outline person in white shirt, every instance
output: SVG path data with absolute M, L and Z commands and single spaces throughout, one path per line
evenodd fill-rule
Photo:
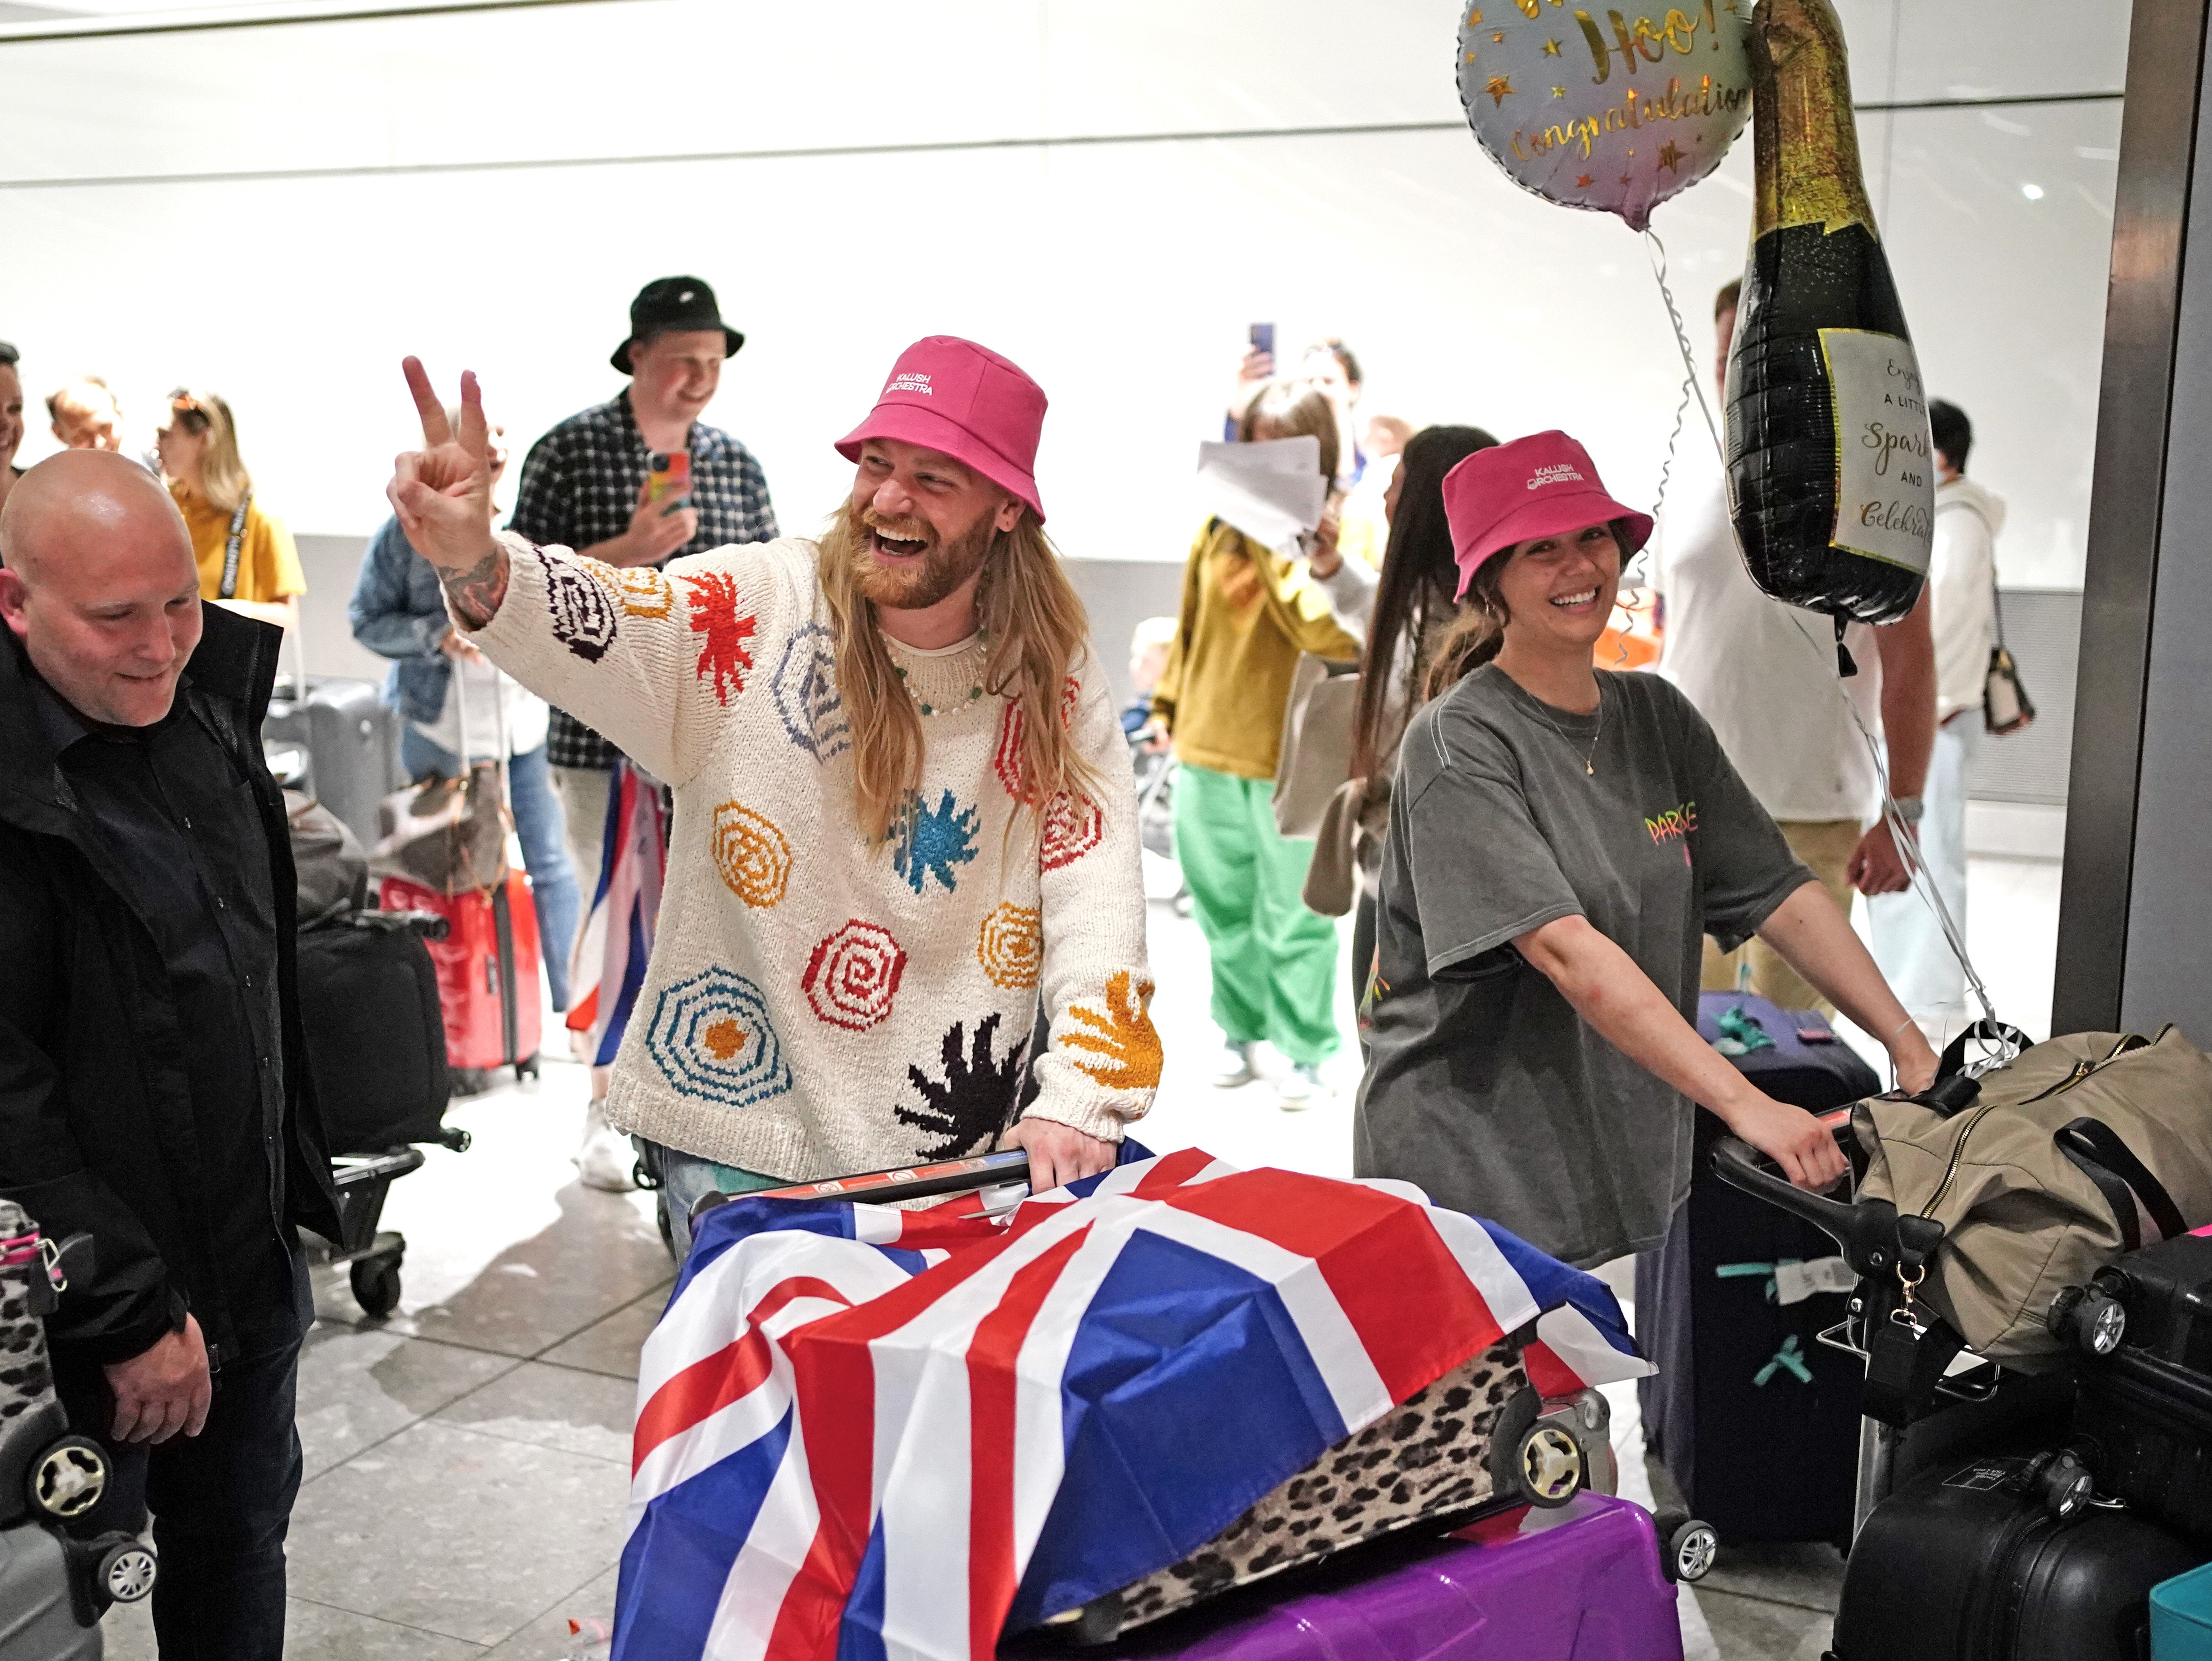
M 1708 445 L 1684 445 L 1651 546 L 1655 584 L 1664 602 L 1664 640 L 1659 672 L 1677 685 L 1712 727 L 1726 754 L 1792 848 L 1848 916 L 1853 888 L 1870 897 L 1905 890 L 1910 878 L 1880 812 L 1880 774 L 1859 724 L 1885 739 L 1890 786 L 1907 821 L 1917 818 L 1934 733 L 1936 672 L 1926 598 L 1901 622 L 1877 629 L 1854 624 L 1844 636 L 1859 673 L 1838 683 L 1832 624 L 1826 615 L 1772 600 L 1751 581 L 1732 527 L 1718 460 Z M 1707 940 L 1702 984 L 1709 991 L 1747 987 L 1785 1009 L 1832 1008 L 1779 955 L 1756 939 L 1725 957 Z M 1716 296 L 1716 383 L 1723 389 L 1741 284 L 1731 282 Z
M 1970 419 L 1956 405 L 1937 399 L 1929 405 L 1938 475 L 1933 551 L 1928 581 L 1936 670 L 1936 729 L 1918 841 L 1929 874 L 1962 936 L 1967 917 L 1967 855 L 1965 838 L 1967 778 L 1982 735 L 1984 693 L 1995 636 L 1996 564 L 1993 542 L 2005 523 L 2005 502 L 1964 473 L 1973 436 Z M 1968 1018 L 1962 964 L 1948 946 L 1935 911 L 1918 893 L 1881 895 L 1869 903 L 1877 963 L 1904 1005 L 1939 1046 Z

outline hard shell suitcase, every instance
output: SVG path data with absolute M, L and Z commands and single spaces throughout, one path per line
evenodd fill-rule
M 1856 1360 L 1818 1342 L 1818 1333 L 1843 1317 L 1843 1295 L 1853 1279 L 1822 1232 L 1719 1181 L 1705 1154 L 1725 1127 L 1699 1109 L 1692 1189 L 1660 1251 L 1638 1257 L 1636 1273 L 1636 1334 L 1658 1371 L 1638 1385 L 1648 1447 L 1666 1464 L 1691 1509 L 1729 1542 L 1848 1541 L 1852 1524 L 1863 1370 Z M 1806 1043 L 1796 1036 L 1801 1018 L 1751 994 L 1704 994 L 1698 1028 L 1710 1043 L 1723 1036 L 1722 1017 L 1734 1014 L 1732 1031 L 1764 1032 L 1772 1043 L 1729 1059 L 1768 1095 L 1817 1113 L 1839 1108 L 1881 1087 L 1867 1063 L 1840 1043 Z
M 295 768 L 277 769 L 331 811 L 351 830 L 365 848 L 378 838 L 378 804 L 404 783 L 398 757 L 400 730 L 398 714 L 382 703 L 374 683 L 345 678 L 309 676 L 304 701 L 291 696 L 289 682 L 271 699 L 262 728 L 263 741 L 274 763 L 282 749 L 305 749 L 305 774 Z
M 434 911 L 447 919 L 448 937 L 428 944 L 436 971 L 449 1067 L 488 1070 L 512 1065 L 519 1076 L 536 1075 L 541 1034 L 540 952 L 534 904 L 526 878 L 520 870 L 509 870 L 504 882 L 489 891 L 447 897 L 399 876 L 384 877 L 380 888 L 380 904 L 386 910 Z
M 2028 1454 L 1987 1457 L 1926 1474 L 1877 1506 L 1854 1542 L 1838 1608 L 1832 1659 L 1838 1661 L 2145 1661 L 2149 1653 L 2149 1594 L 2158 1584 L 2203 1562 L 2209 1553 L 2132 1512 L 2087 1506 L 2066 1520 L 2053 1515 L 2039 1489 L 2038 1464 Z
M 1683 1653 L 1674 1586 L 1662 1575 L 1650 1516 L 1630 1502 L 1586 1492 L 1562 1509 L 1517 1511 L 1441 1539 L 1377 1542 L 1286 1581 L 1261 1582 L 1133 1634 L 1103 1652 L 1135 1661 L 1679 1661 Z M 1018 1646 L 1035 1655 L 1050 1641 L 1030 1638 Z
M 2051 1320 L 2081 1349 L 2074 1425 L 2075 1442 L 2103 1489 L 2158 1521 L 2199 1540 L 2212 1541 L 2212 1234 L 2184 1233 L 2128 1255 L 2095 1276 L 2087 1287 L 2061 1293 Z
M 2153 1590 L 2150 1600 L 2150 1640 L 2152 1661 L 2212 1661 L 2212 1568 L 2198 1568 L 2161 1583 Z

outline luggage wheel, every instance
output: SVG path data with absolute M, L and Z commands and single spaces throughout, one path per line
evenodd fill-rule
M 404 1238 L 393 1234 L 380 1237 L 376 1249 L 356 1259 L 349 1268 L 349 1281 L 354 1297 L 370 1319 L 385 1319 L 397 1308 L 402 1294 L 401 1266 L 404 1250 Z
M 1662 1570 L 1668 1581 L 1680 1584 L 1693 1584 L 1703 1579 L 1714 1566 L 1718 1547 L 1717 1533 L 1711 1526 L 1678 1510 L 1668 1509 L 1655 1514 L 1654 1522 L 1659 1544 Z
M 157 1563 L 151 1551 L 135 1539 L 125 1538 L 110 1548 L 103 1555 L 97 1570 L 97 1580 L 101 1590 L 116 1603 L 132 1603 L 142 1600 L 150 1593 L 157 1576 Z
M 1582 1446 L 1571 1426 L 1545 1412 L 1543 1402 L 1534 1389 L 1527 1387 L 1512 1396 L 1499 1411 L 1493 1424 L 1491 1455 L 1493 1497 L 1502 1500 L 1516 1500 L 1540 1508 L 1554 1508 L 1567 1504 L 1585 1485 L 1588 1469 Z
M 90 1512 L 101 1500 L 110 1473 L 110 1463 L 104 1449 L 92 1439 L 74 1434 L 54 1442 L 35 1460 L 27 1478 L 27 1500 L 34 1512 L 57 1520 L 70 1520 Z

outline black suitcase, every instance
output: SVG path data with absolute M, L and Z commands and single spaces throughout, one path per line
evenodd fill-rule
M 2063 1521 L 2046 1503 L 2037 1462 L 2027 1454 L 1984 1457 L 1925 1475 L 1877 1506 L 1853 1544 L 1838 1608 L 1832 1661 L 2148 1661 L 2148 1593 L 2154 1585 L 2204 1562 L 2207 1552 L 2132 1512 L 2088 1506 Z
M 262 725 L 264 744 L 272 753 L 286 747 L 306 751 L 306 770 L 295 787 L 314 797 L 348 825 L 364 847 L 373 847 L 379 838 L 378 807 L 383 798 L 406 784 L 398 760 L 400 729 L 398 714 L 382 703 L 374 683 L 346 678 L 308 676 L 304 703 L 290 697 L 290 683 L 282 683 Z
M 1690 1508 L 1730 1542 L 1819 1541 L 1848 1543 L 1853 1522 L 1863 1367 L 1856 1358 L 1820 1344 L 1817 1334 L 1844 1317 L 1842 1293 L 1820 1293 L 1785 1305 L 1779 1278 L 1749 1266 L 1833 1260 L 1838 1249 L 1820 1230 L 1719 1182 L 1705 1154 L 1725 1127 L 1700 1109 L 1692 1191 L 1660 1252 L 1638 1258 L 1635 1280 L 1637 1336 L 1658 1371 L 1638 1385 L 1648 1447 L 1666 1464 Z M 1796 1037 L 1797 1019 L 1752 995 L 1706 994 L 1701 1000 L 1699 1031 L 1710 1042 L 1721 1036 L 1720 1015 L 1738 1009 L 1774 1040 L 1772 1045 L 1730 1059 L 1769 1096 L 1822 1113 L 1879 1092 L 1881 1083 L 1862 1059 L 1840 1043 L 1806 1044 Z
M 299 934 L 297 944 L 297 983 L 308 1062 L 332 1155 L 381 1153 L 405 1143 L 447 1140 L 441 1121 L 451 1092 L 436 974 L 422 935 L 425 928 L 444 922 L 416 913 L 364 911 Z
M 2181 1234 L 2127 1255 L 2100 1274 L 2085 1292 L 2063 1293 L 2053 1323 L 2075 1338 L 2081 1351 L 2074 1437 L 2100 1487 L 2142 1512 L 2196 1539 L 2212 1541 L 2212 1236 Z

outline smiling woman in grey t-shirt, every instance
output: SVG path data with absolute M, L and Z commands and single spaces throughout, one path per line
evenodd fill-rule
M 1694 1031 L 1703 934 L 1732 946 L 1755 932 L 1866 1031 L 1884 1034 L 1901 1084 L 1917 1090 L 1932 1081 L 1936 1059 L 1843 916 L 1743 785 L 1704 720 L 1672 686 L 1651 675 L 1595 671 L 1591 653 L 1613 605 L 1622 559 L 1649 536 L 1651 521 L 1607 496 L 1585 451 L 1562 433 L 1545 433 L 1470 455 L 1444 481 L 1467 614 L 1439 666 L 1443 690 L 1407 728 L 1382 869 L 1376 964 L 1361 1012 L 1370 1052 L 1355 1122 L 1356 1174 L 1413 1180 L 1442 1203 L 1492 1219 L 1555 1256 L 1583 1266 L 1657 1246 L 1690 1181 L 1691 1101 L 1707 1107 L 1804 1186 L 1823 1186 L 1844 1174 L 1842 1153 L 1811 1115 L 1765 1096 Z

